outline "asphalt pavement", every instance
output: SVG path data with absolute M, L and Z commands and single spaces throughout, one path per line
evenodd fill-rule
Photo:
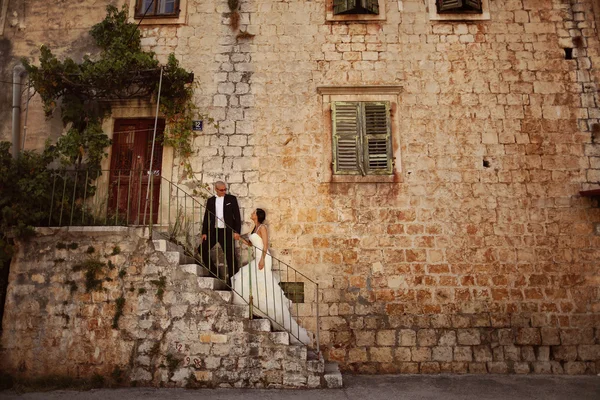
M 600 376 L 561 376 L 447 375 L 426 376 L 422 375 L 393 375 L 373 376 L 344 374 L 344 389 L 289 390 L 257 389 L 165 389 L 146 388 L 104 389 L 85 391 L 62 391 L 27 393 L 20 394 L 12 391 L 0 391 L 0 399 L 39 400 L 71 399 L 76 400 L 127 400 L 132 399 L 155 400 L 162 399 L 183 400 L 200 399 L 223 400 L 227 399 L 240 400 L 296 400 L 300 399 L 321 400 L 384 400 L 395 399 L 418 400 L 432 399 L 455 400 L 496 400 L 500 399 L 521 400 L 541 399 L 546 400 L 600 400 Z

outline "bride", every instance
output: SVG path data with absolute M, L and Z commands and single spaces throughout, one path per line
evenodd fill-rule
M 280 280 L 278 273 L 272 271 L 272 258 L 268 250 L 269 241 L 267 227 L 263 224 L 266 214 L 264 210 L 258 208 L 252 213 L 251 218 L 254 223 L 254 228 L 249 237 L 249 241 L 241 238 L 252 250 L 254 259 L 240 269 L 233 277 L 232 282 L 234 295 L 233 304 L 250 304 L 250 295 L 252 296 L 253 314 L 263 317 L 269 318 L 274 329 L 279 330 L 283 328 L 287 331 L 291 332 L 290 339 L 293 343 L 301 342 L 308 345 L 312 342 L 306 330 L 298 325 L 290 313 L 291 300 L 287 299 L 279 284 Z

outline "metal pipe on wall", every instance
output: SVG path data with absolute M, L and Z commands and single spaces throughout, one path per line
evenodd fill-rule
M 22 64 L 17 64 L 13 69 L 13 88 L 12 111 L 12 152 L 13 158 L 17 158 L 20 150 L 20 127 L 21 105 L 21 83 L 22 77 L 25 73 L 26 70 Z

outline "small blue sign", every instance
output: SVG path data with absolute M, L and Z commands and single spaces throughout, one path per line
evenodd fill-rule
M 195 131 L 202 131 L 203 129 L 203 121 L 201 120 L 194 120 L 192 130 Z

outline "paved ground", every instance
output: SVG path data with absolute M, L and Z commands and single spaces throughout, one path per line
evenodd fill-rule
M 301 399 L 320 400 L 381 400 L 398 399 L 417 400 L 434 399 L 453 400 L 461 399 L 494 400 L 498 399 L 523 400 L 539 399 L 550 400 L 600 400 L 600 376 L 572 377 L 542 376 L 432 376 L 412 375 L 363 376 L 344 375 L 344 388 L 335 390 L 263 390 L 207 389 L 197 390 L 140 388 L 128 389 L 106 389 L 81 392 L 71 391 L 62 391 L 20 394 L 5 391 L 0 393 L 0 399 L 39 400 L 69 399 L 78 400 L 118 400 L 141 399 L 145 400 L 172 399 L 182 400 L 201 399 L 222 400 L 226 399 L 243 400 L 297 400 Z

